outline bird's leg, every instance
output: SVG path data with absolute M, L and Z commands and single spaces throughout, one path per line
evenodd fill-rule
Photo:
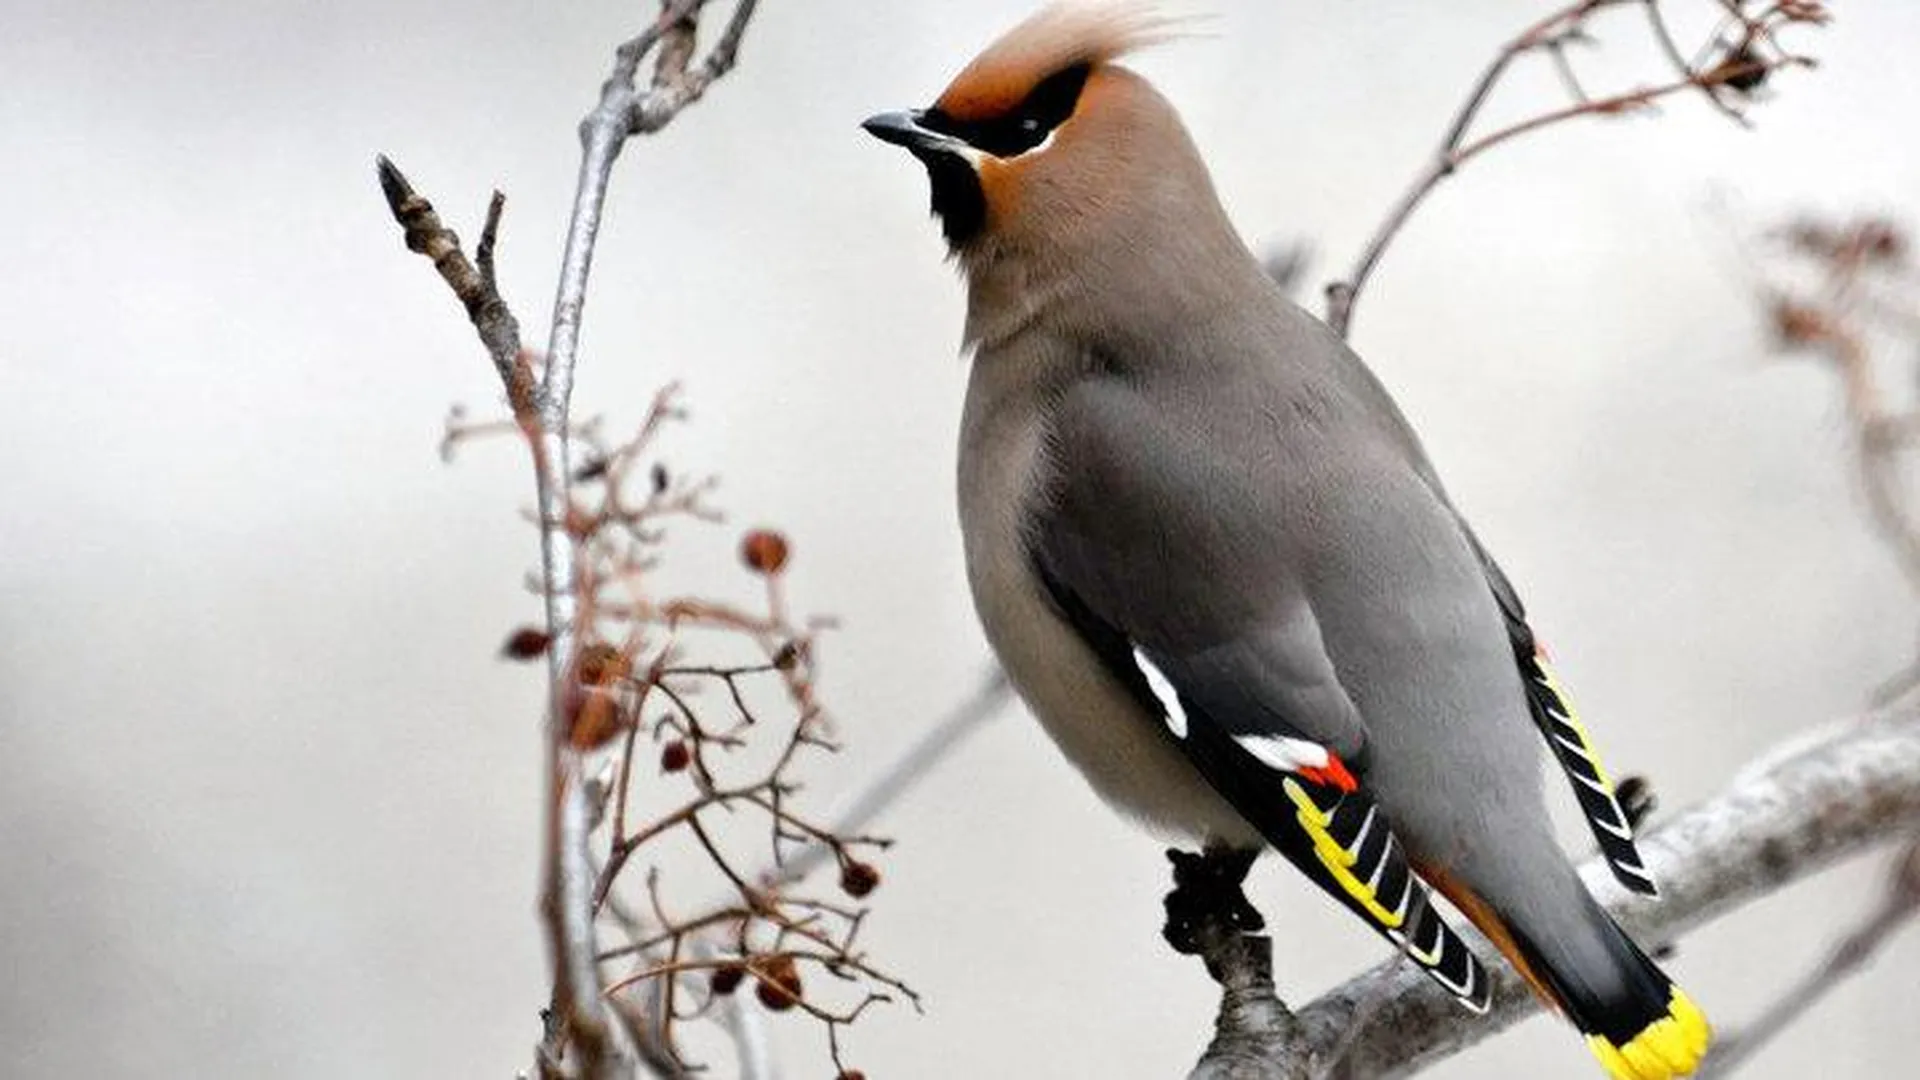
M 1236 849 L 1212 844 L 1199 854 L 1169 848 L 1166 854 L 1172 866 L 1174 887 L 1164 899 L 1166 918 L 1162 935 L 1175 950 L 1187 955 L 1200 954 L 1210 959 L 1220 946 L 1235 938 L 1264 929 L 1264 919 L 1247 899 L 1241 887 L 1258 853 L 1257 849 Z
M 1175 886 L 1165 899 L 1167 920 L 1162 934 L 1177 952 L 1201 955 L 1210 976 L 1221 986 L 1222 997 L 1215 1034 L 1193 1078 L 1255 1078 L 1278 1077 L 1272 1066 L 1278 1050 L 1298 1037 L 1298 1023 L 1277 996 L 1273 982 L 1271 941 L 1257 932 L 1264 928 L 1264 920 L 1246 898 L 1241 887 L 1259 851 L 1210 845 L 1200 855 L 1169 848 Z

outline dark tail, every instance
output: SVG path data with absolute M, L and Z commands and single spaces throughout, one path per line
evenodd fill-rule
M 1613 1080 L 1675 1080 L 1695 1072 L 1711 1039 L 1711 1029 L 1700 1011 L 1569 874 L 1579 918 L 1592 933 L 1584 936 L 1584 948 L 1575 948 L 1566 940 L 1555 940 L 1551 949 L 1540 947 L 1455 876 L 1430 865 L 1419 867 L 1423 876 L 1485 934 L 1548 1006 L 1562 1012 L 1586 1038 L 1589 1046 Z
M 1673 1080 L 1693 1074 L 1711 1041 L 1711 1029 L 1700 1010 L 1615 923 L 1596 903 L 1588 902 L 1612 970 L 1591 971 L 1559 957 L 1552 956 L 1509 928 L 1505 931 L 1544 992 L 1582 1033 L 1612 1080 Z

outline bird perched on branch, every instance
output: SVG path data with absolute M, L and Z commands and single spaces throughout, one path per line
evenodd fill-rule
M 865 130 L 917 157 L 931 178 L 932 205 L 968 285 L 965 344 L 975 353 L 961 431 L 959 498 L 970 586 L 989 641 L 1044 728 L 1105 799 L 1145 823 L 1196 838 L 1223 861 L 1270 845 L 1472 1009 L 1486 1008 L 1491 988 L 1480 961 L 1429 902 L 1434 889 L 1482 930 L 1533 988 L 1581 1029 L 1610 1074 L 1622 1080 L 1663 1080 L 1692 1072 L 1710 1039 L 1703 1015 L 1590 896 L 1550 831 L 1542 794 L 1541 737 L 1563 767 L 1615 875 L 1630 890 L 1655 893 L 1606 772 L 1535 643 L 1518 596 L 1450 502 L 1413 432 L 1374 376 L 1331 330 L 1285 298 L 1231 228 L 1198 153 L 1170 103 L 1118 58 L 1168 35 L 1171 24 L 1138 7 L 1053 6 L 1013 29 L 970 63 L 928 109 L 872 116 Z

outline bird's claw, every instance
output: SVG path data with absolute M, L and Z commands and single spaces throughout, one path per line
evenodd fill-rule
M 1264 929 L 1264 919 L 1243 894 L 1242 884 L 1258 852 L 1250 850 L 1214 849 L 1198 854 L 1168 848 L 1167 857 L 1172 865 L 1175 888 L 1163 899 L 1167 918 L 1161 933 L 1172 948 L 1183 954 L 1192 955 L 1204 952 L 1209 927 L 1246 935 Z

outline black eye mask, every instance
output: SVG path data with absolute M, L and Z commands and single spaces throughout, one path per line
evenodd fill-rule
M 919 121 L 928 129 L 952 136 L 977 149 L 998 157 L 1011 157 L 1029 150 L 1043 142 L 1062 123 L 1072 115 L 1091 72 L 1091 65 L 1082 63 L 1059 71 L 1038 83 L 1020 104 L 1008 113 L 986 120 L 956 120 L 936 107 L 923 113 Z

